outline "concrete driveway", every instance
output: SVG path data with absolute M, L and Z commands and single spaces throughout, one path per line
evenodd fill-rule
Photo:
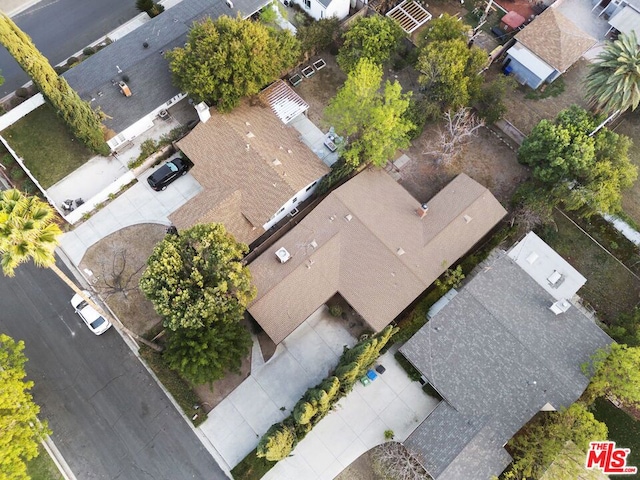
M 79 264 L 88 248 L 98 241 L 114 232 L 131 225 L 143 223 L 156 223 L 170 225 L 168 216 L 200 192 L 202 188 L 198 182 L 189 174 L 179 178 L 164 191 L 158 192 L 153 191 L 146 182 L 146 178 L 151 173 L 151 169 L 139 176 L 137 183 L 73 230 L 63 235 L 59 245 L 74 264 Z
M 394 440 L 402 442 L 418 427 L 435 408 L 440 401 L 423 392 L 419 383 L 411 381 L 395 359 L 394 354 L 397 349 L 393 348 L 379 358 L 377 363 L 386 367 L 386 372 L 366 387 L 358 383 L 352 392 L 341 400 L 331 412 L 299 443 L 291 456 L 280 462 L 264 476 L 262 480 L 331 480 L 364 453 L 372 448 L 385 442 L 384 431 L 393 430 Z
M 319 383 L 336 365 L 345 345 L 353 346 L 356 341 L 345 329 L 341 323 L 329 314 L 324 305 L 308 318 L 305 322 L 280 344 L 274 356 L 265 364 L 261 364 L 260 350 L 254 345 L 251 376 L 215 408 L 210 412 L 207 421 L 199 428 L 222 456 L 229 467 L 233 467 L 255 448 L 260 438 L 271 425 L 285 418 L 307 389 Z M 295 449 L 294 455 L 279 463 L 263 478 L 276 480 L 332 479 L 361 454 L 384 441 L 384 430 L 392 429 L 398 440 L 403 441 L 437 405 L 438 401 L 424 393 L 417 382 L 412 382 L 394 359 L 391 350 L 378 361 L 388 370 L 367 387 L 358 384 L 350 394 L 336 405 L 335 410 L 319 423 Z

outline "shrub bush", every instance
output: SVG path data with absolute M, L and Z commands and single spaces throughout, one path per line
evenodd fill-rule
M 66 72 L 69 68 L 65 65 L 59 65 L 54 67 L 54 71 L 59 75 L 60 75 Z
M 332 305 L 329 309 L 330 314 L 334 317 L 339 317 L 341 316 L 343 312 L 341 307 L 338 305 Z
M 66 63 L 66 64 L 69 68 L 73 66 L 79 62 L 79 61 L 77 57 L 72 56 L 70 57 L 69 57 Z
M 29 92 L 27 88 L 21 87 L 22 88 L 18 88 L 15 92 L 15 95 L 20 98 L 26 99 L 29 95 Z
M 83 54 L 86 56 L 90 56 L 97 52 L 96 51 L 93 47 L 87 47 L 83 49 Z
M 14 168 L 10 171 L 9 175 L 12 180 L 17 181 L 24 179 L 26 175 L 24 171 L 20 168 Z

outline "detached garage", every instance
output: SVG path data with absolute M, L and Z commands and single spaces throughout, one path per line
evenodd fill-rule
M 521 83 L 536 89 L 544 83 L 551 83 L 569 68 L 588 50 L 595 44 L 596 40 L 578 27 L 566 17 L 554 8 L 548 8 L 529 25 L 515 36 L 516 44 L 507 51 L 507 56 L 503 65 L 505 72 L 513 75 Z

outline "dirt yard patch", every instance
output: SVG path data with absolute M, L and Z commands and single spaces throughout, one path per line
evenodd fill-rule
M 494 133 L 486 128 L 481 129 L 478 136 L 472 139 L 464 148 L 458 159 L 448 166 L 438 165 L 433 155 L 426 155 L 422 152 L 433 150 L 439 127 L 431 125 L 427 128 L 405 153 L 412 159 L 400 172 L 402 185 L 419 201 L 425 201 L 432 197 L 459 173 L 464 172 L 490 190 L 505 206 L 518 185 L 529 176 L 528 170 L 517 162 L 516 153 L 508 146 L 499 140 Z
M 324 52 L 310 60 L 309 65 L 320 58 L 324 59 L 326 66 L 322 69 L 318 71 L 310 78 L 306 78 L 296 87 L 294 87 L 297 92 L 310 106 L 307 114 L 309 119 L 321 129 L 326 131 L 330 126 L 323 119 L 323 114 L 324 110 L 346 79 L 346 75 L 341 70 L 337 64 L 335 57 L 328 52 Z M 301 73 L 297 70 L 289 74 Z M 302 67 L 306 66 L 308 64 L 303 64 Z
M 80 264 L 80 268 L 92 270 L 94 278 L 94 287 L 127 328 L 141 336 L 161 323 L 161 318 L 156 313 L 152 305 L 139 290 L 138 283 L 148 259 L 156 244 L 164 238 L 166 231 L 166 226 L 155 224 L 139 224 L 122 229 L 104 238 L 88 249 Z
M 564 92 L 555 97 L 549 97 L 538 100 L 527 99 L 526 94 L 532 90 L 528 87 L 520 86 L 509 95 L 506 95 L 505 102 L 507 106 L 507 112 L 504 118 L 510 122 L 527 136 L 541 119 L 554 119 L 560 111 L 575 104 L 588 109 L 587 102 L 583 95 L 582 83 L 588 71 L 588 62 L 582 59 L 575 64 L 562 76 L 565 86 Z M 488 75 L 500 75 L 500 64 L 494 64 Z
M 383 480 L 377 475 L 375 473 L 372 468 L 372 460 L 370 450 L 360 456 L 338 475 L 334 480 Z

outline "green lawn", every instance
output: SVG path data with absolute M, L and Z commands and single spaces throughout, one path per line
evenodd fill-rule
M 27 470 L 28 474 L 32 480 L 64 480 L 53 461 L 42 445 L 39 448 L 39 456 L 27 463 Z
M 26 165 L 44 188 L 48 188 L 84 164 L 94 155 L 80 142 L 74 138 L 49 105 L 45 104 L 0 133 L 8 142 L 11 147 L 23 158 Z
M 616 442 L 616 447 L 630 448 L 631 450 L 627 462 L 627 466 L 636 466 L 640 468 L 640 421 L 634 419 L 622 410 L 617 408 L 607 400 L 603 399 L 596 399 L 594 414 L 597 419 L 607 424 L 609 432 L 609 439 Z M 611 476 L 612 479 L 617 479 L 636 480 L 640 479 L 640 474 L 635 475 L 621 475 Z
M 588 237 L 562 215 L 556 212 L 554 218 L 557 228 L 557 232 L 551 227 L 539 233 L 543 239 L 582 274 L 588 279 L 578 293 L 583 299 L 595 309 L 601 321 L 612 325 L 620 313 L 631 312 L 640 299 L 640 281 L 625 269 Z M 638 259 L 632 253 L 633 245 L 622 237 L 616 237 L 614 241 L 611 236 L 615 233 L 604 221 L 597 221 L 595 217 L 591 225 L 585 225 L 587 231 L 601 242 L 608 250 L 613 252 L 630 266 Z M 633 260 L 625 259 L 625 255 L 632 255 Z

